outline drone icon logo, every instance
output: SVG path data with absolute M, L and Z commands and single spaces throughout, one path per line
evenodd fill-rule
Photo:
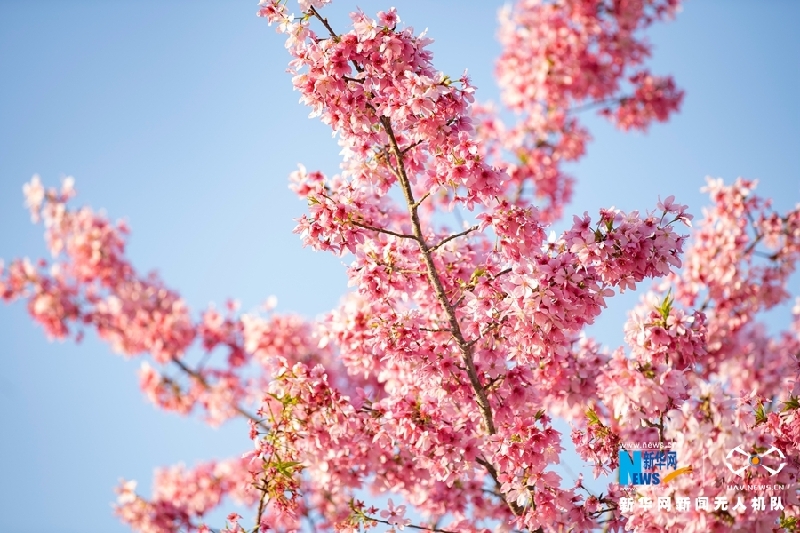
M 778 474 L 786 465 L 785 456 L 781 450 L 774 446 L 762 454 L 750 454 L 745 452 L 739 445 L 729 451 L 724 462 L 727 468 L 735 475 L 742 477 L 746 469 L 751 466 L 756 467 L 761 466 L 772 475 Z M 730 461 L 735 452 L 748 458 L 747 463 L 739 468 L 734 468 Z M 783 460 L 777 468 L 773 468 L 764 464 L 763 458 L 776 454 Z

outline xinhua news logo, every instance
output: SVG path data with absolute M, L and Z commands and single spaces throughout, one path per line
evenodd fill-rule
M 619 485 L 657 485 L 669 482 L 677 476 L 692 471 L 691 465 L 678 468 L 676 451 L 633 451 L 619 450 Z M 664 475 L 663 469 L 671 470 Z

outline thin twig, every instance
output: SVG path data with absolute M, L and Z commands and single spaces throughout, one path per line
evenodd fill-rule
M 350 222 L 354 225 L 361 228 L 382 233 L 400 238 L 416 240 L 415 235 L 403 234 L 397 233 L 386 229 L 368 225 L 353 221 Z
M 332 38 L 338 39 L 339 37 L 332 28 L 327 19 L 327 18 L 321 16 L 319 12 L 312 6 L 310 6 L 309 12 L 322 22 L 324 26 L 328 31 Z M 363 72 L 363 68 L 358 65 L 353 59 L 351 62 L 358 73 Z
M 200 373 L 190 368 L 182 360 L 174 359 L 171 361 L 176 364 L 182 371 L 199 382 L 204 388 L 208 389 L 212 388 L 207 381 Z M 263 420 L 259 418 L 245 409 L 238 405 L 234 405 L 234 409 L 238 414 L 253 421 L 257 425 L 263 429 L 268 430 L 269 428 L 263 424 Z
M 314 15 L 318 19 L 319 19 L 328 31 L 333 38 L 338 38 L 338 35 L 334 31 L 326 18 L 321 16 L 317 10 L 311 5 L 309 12 Z
M 502 276 L 511 272 L 512 272 L 512 268 L 511 267 L 507 267 L 507 268 L 502 270 L 492 277 L 492 281 Z
M 459 237 L 467 235 L 472 232 L 478 229 L 477 224 L 459 233 L 451 235 L 445 238 L 437 244 L 430 248 L 431 252 L 435 251 L 442 246 L 448 242 Z
M 606 99 L 589 102 L 585 104 L 568 109 L 566 111 L 567 114 L 573 113 L 577 113 L 592 109 L 592 108 L 599 107 L 607 105 L 614 105 L 621 104 L 632 98 L 631 96 L 625 96 L 623 97 Z
M 424 194 L 420 199 L 413 204 L 413 208 L 417 208 L 431 195 L 430 191 Z M 405 153 L 405 151 L 402 152 Z
M 411 529 L 429 532 L 444 533 L 458 533 L 450 530 L 440 529 L 434 526 L 428 527 L 420 526 L 412 524 L 408 524 L 404 526 Z M 366 515 L 363 515 L 367 521 L 372 521 L 389 525 L 393 525 L 387 520 L 380 519 Z
M 263 514 L 267 492 L 267 488 L 266 486 L 261 490 L 261 495 L 259 499 L 259 502 L 256 519 L 256 525 L 254 529 L 256 531 L 260 530 L 261 524 L 261 519 Z
M 420 140 L 413 143 L 400 151 L 404 155 L 409 151 L 417 146 L 419 146 L 423 141 L 424 140 Z M 429 193 L 425 195 L 427 196 Z
M 452 334 L 452 331 L 449 329 L 429 328 L 420 327 L 419 329 L 422 331 L 437 333 L 447 332 Z

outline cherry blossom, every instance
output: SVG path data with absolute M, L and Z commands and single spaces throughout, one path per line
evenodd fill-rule
M 390 525 L 395 526 L 400 530 L 404 530 L 406 525 L 410 524 L 410 520 L 404 518 L 406 507 L 402 505 L 395 507 L 392 500 L 389 498 L 387 507 L 385 510 L 381 511 L 380 516 L 385 519 Z
M 194 311 L 157 273 L 142 274 L 126 256 L 127 225 L 86 207 L 74 208 L 75 184 L 70 177 L 56 190 L 34 176 L 23 190 L 32 221 L 43 224 L 50 260 L 17 259 L 0 265 L 0 298 L 9 303 L 20 300 L 50 339 L 80 338 L 90 330 L 122 356 L 140 358 L 139 382 L 144 395 L 159 408 L 185 415 L 197 414 L 214 427 L 236 418 L 247 419 L 249 430 L 240 458 L 156 470 L 151 496 L 137 494 L 135 481 L 121 481 L 114 512 L 137 532 L 150 533 L 221 530 L 225 532 L 364 531 L 377 527 L 459 533 L 617 530 L 652 531 L 754 531 L 777 524 L 797 529 L 797 506 L 741 515 L 725 509 L 669 514 L 621 505 L 624 497 L 747 497 L 725 465 L 728 450 L 741 445 L 754 455 L 774 446 L 786 452 L 786 463 L 765 495 L 794 502 L 800 462 L 800 299 L 788 289 L 800 254 L 800 207 L 781 213 L 757 193 L 755 181 L 708 179 L 709 206 L 698 220 L 672 194 L 632 212 L 606 206 L 567 218 L 561 233 L 552 228 L 567 210 L 575 182 L 562 168 L 585 154 L 591 136 L 579 113 L 593 109 L 622 129 L 644 130 L 679 109 L 683 94 L 671 78 L 653 75 L 645 63 L 651 52 L 642 30 L 677 13 L 677 0 L 519 2 L 501 12 L 499 37 L 503 50 L 496 67 L 502 103 L 479 103 L 467 73 L 451 75 L 436 69 L 428 35 L 403 25 L 396 9 L 352 13 L 350 27 L 335 28 L 322 13 L 330 0 L 262 1 L 257 11 L 285 38 L 291 84 L 310 114 L 331 128 L 343 155 L 338 173 L 300 167 L 289 176 L 290 189 L 308 205 L 294 229 L 305 246 L 344 258 L 350 289 L 337 306 L 315 321 L 277 310 L 272 300 L 258 313 L 240 313 L 236 302 Z M 600 475 L 617 469 L 623 442 L 672 442 L 682 464 L 703 466 L 662 486 L 627 486 L 612 482 L 600 496 L 555 472 L 570 444 L 556 428 L 557 418 L 570 423 L 573 449 Z M 602 346 L 585 333 L 617 293 L 647 289 L 624 325 L 622 346 Z M 230 513 L 225 524 L 205 524 L 207 515 L 232 501 L 246 506 L 253 517 Z M 763 315 L 795 303 L 787 328 L 774 334 Z M 456 209 L 470 219 L 451 228 L 443 215 Z M 365 504 L 365 496 L 385 496 L 387 506 Z

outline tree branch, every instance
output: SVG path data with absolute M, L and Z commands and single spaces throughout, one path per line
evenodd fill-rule
M 189 367 L 183 362 L 177 359 L 173 359 L 172 362 L 176 364 L 183 372 L 199 382 L 205 389 L 210 389 L 211 387 L 205 378 L 200 373 Z M 262 422 L 264 421 L 245 409 L 238 405 L 234 405 L 234 410 L 242 416 L 253 421 L 258 426 L 265 430 L 270 429 Z
M 397 168 L 392 167 L 391 163 L 387 163 L 399 180 L 404 197 L 407 204 L 412 225 L 413 237 L 417 242 L 423 257 L 429 279 L 437 297 L 447 316 L 452 334 L 457 343 L 466 367 L 467 374 L 487 431 L 491 435 L 496 433 L 491 406 L 483 386 L 480 381 L 474 361 L 472 347 L 464 337 L 454 309 L 447 296 L 438 271 L 433 261 L 432 251 L 425 239 L 418 211 L 420 204 L 428 195 L 424 195 L 419 201 L 415 201 L 411 184 L 405 169 L 404 160 L 405 150 L 400 149 L 389 118 L 382 115 L 379 120 L 386 132 L 397 162 Z M 322 17 L 312 5 L 309 12 L 320 20 L 333 38 L 338 38 L 326 18 Z M 484 460 L 484 465 L 497 484 L 497 472 L 493 465 Z M 504 497 L 500 497 L 517 516 L 522 510 L 513 502 L 507 502 Z M 362 72 L 363 68 L 353 61 L 356 72 Z M 407 149 L 414 148 L 412 144 Z
M 267 493 L 266 486 L 261 491 L 261 495 L 259 499 L 259 503 L 257 511 L 256 524 L 254 530 L 259 531 L 261 524 L 261 520 L 265 506 L 265 502 Z
M 422 144 L 423 140 L 418 140 L 400 151 L 404 155 L 409 151 L 414 148 Z
M 336 34 L 326 18 L 321 16 L 317 10 L 312 6 L 310 6 L 309 12 L 322 22 L 322 23 L 329 33 L 333 38 L 338 38 L 338 35 Z
M 386 229 L 368 225 L 353 221 L 350 223 L 354 225 L 361 228 L 382 233 L 400 238 L 417 240 L 414 235 L 404 234 L 397 233 Z
M 474 363 L 472 346 L 464 337 L 455 311 L 446 294 L 438 271 L 434 263 L 432 251 L 425 239 L 418 211 L 419 205 L 415 201 L 410 181 L 407 175 L 403 160 L 403 153 L 399 147 L 389 117 L 381 117 L 380 120 L 389 138 L 397 163 L 398 176 L 402 191 L 409 210 L 414 235 L 419 247 L 428 272 L 428 276 L 437 298 L 446 313 L 452 334 L 457 343 L 466 367 L 468 377 L 487 431 L 491 436 L 497 432 L 494 425 L 492 409 Z M 498 485 L 496 468 L 484 459 L 483 465 Z M 515 515 L 519 515 L 523 510 L 513 502 L 509 502 L 503 497 L 502 499 Z
M 491 407 L 479 379 L 473 358 L 472 350 L 462 334 L 460 326 L 454 310 L 447 297 L 438 271 L 433 261 L 432 252 L 425 240 L 410 181 L 406 173 L 402 153 L 399 147 L 389 117 L 381 117 L 380 121 L 386 131 L 391 143 L 392 149 L 397 160 L 399 179 L 404 196 L 409 209 L 414 236 L 418 244 L 428 271 L 428 275 L 437 297 L 447 316 L 454 337 L 458 345 L 467 368 L 469 378 L 488 433 L 496 434 Z
M 567 114 L 582 112 L 597 107 L 601 107 L 607 105 L 616 105 L 621 104 L 633 97 L 631 96 L 622 96 L 624 97 L 610 98 L 602 100 L 597 100 L 565 110 Z
M 408 524 L 404 526 L 411 529 L 413 529 L 427 532 L 446 533 L 458 533 L 450 530 L 441 529 L 434 526 L 428 527 L 420 526 L 412 524 Z M 389 521 L 373 517 L 367 515 L 363 515 L 366 520 L 391 525 Z
M 488 461 L 482 457 L 478 457 L 476 461 L 485 468 L 494 482 L 498 492 L 496 494 L 504 501 L 505 501 L 514 514 L 518 516 L 522 514 L 523 510 L 516 502 L 506 500 L 501 491 L 502 484 L 499 482 L 498 473 L 495 467 Z
M 431 252 L 435 251 L 442 246 L 448 242 L 452 240 L 468 234 L 478 229 L 477 224 L 459 233 L 451 235 L 445 238 L 437 244 L 429 249 Z

